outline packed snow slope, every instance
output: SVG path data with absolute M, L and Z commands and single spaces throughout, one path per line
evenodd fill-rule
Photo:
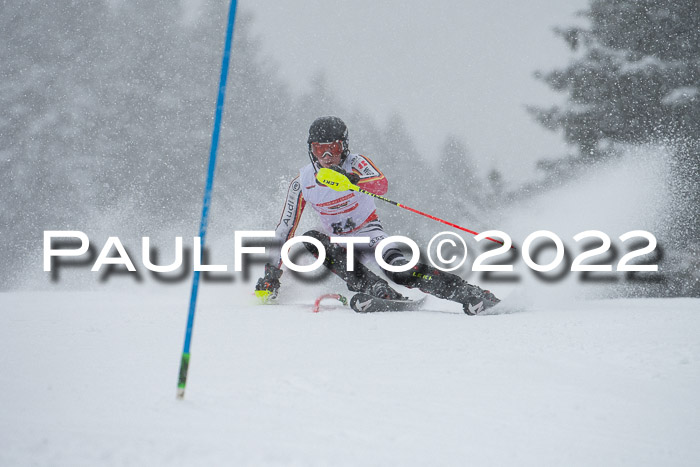
M 0 380 L 4 402 L 0 406 L 0 465 L 350 465 L 698 465 L 700 455 L 700 299 L 628 299 L 587 301 L 521 309 L 505 307 L 491 315 L 468 317 L 454 304 L 429 298 L 425 311 L 360 315 L 334 301 L 323 303 L 321 313 L 311 313 L 312 299 L 271 306 L 254 305 L 243 287 L 203 286 L 197 317 L 186 400 L 175 400 L 176 381 L 185 323 L 188 288 L 156 288 L 128 294 L 113 292 L 17 292 L 0 294 L 0 344 L 4 355 Z
M 583 283 L 573 272 L 554 282 L 539 280 L 519 262 L 515 265 L 518 282 L 486 283 L 475 273 L 467 279 L 492 290 L 505 301 L 486 315 L 467 317 L 457 304 L 429 298 L 423 311 L 360 315 L 334 302 L 326 302 L 318 314 L 310 312 L 316 295 L 344 290 L 338 279 L 301 282 L 285 274 L 279 305 L 255 305 L 252 290 L 256 276 L 228 284 L 204 283 L 200 290 L 186 400 L 174 399 L 185 328 L 190 284 L 139 283 L 122 274 L 101 285 L 89 270 L 65 269 L 60 284 L 50 284 L 38 260 L 36 270 L 46 291 L 0 293 L 0 350 L 2 354 L 0 421 L 0 466 L 191 465 L 311 466 L 404 465 L 545 465 L 700 466 L 700 299 L 602 299 L 627 283 L 621 274 L 609 282 Z M 534 230 L 548 229 L 560 236 L 575 255 L 581 247 L 570 239 L 578 232 L 596 228 L 616 239 L 624 232 L 642 228 L 658 234 L 664 211 L 664 165 L 654 158 L 632 157 L 598 169 L 580 181 L 509 206 L 501 227 L 518 243 Z M 96 282 L 94 292 L 78 292 L 73 285 L 80 274 Z M 231 251 L 216 244 L 218 255 Z

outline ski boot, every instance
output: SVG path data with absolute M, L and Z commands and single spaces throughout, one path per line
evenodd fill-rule
M 395 282 L 410 288 L 418 288 L 422 291 L 439 298 L 457 302 L 462 304 L 464 313 L 468 315 L 475 315 L 495 305 L 501 301 L 492 293 L 470 284 L 459 276 L 433 268 L 425 264 L 419 263 L 410 270 L 396 273 L 389 273 L 390 278 Z M 404 264 L 404 260 L 398 260 L 396 265 Z

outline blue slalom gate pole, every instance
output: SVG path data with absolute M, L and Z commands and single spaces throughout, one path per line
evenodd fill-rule
M 215 169 L 221 122 L 224 104 L 234 26 L 237 2 L 236 0 L 231 0 L 230 4 L 224 49 L 223 54 L 218 95 L 217 100 L 210 152 L 207 177 L 203 200 L 203 206 L 199 232 L 202 249 L 204 248 L 212 190 Z M 200 271 L 194 271 L 185 338 L 178 379 L 177 398 L 183 399 L 184 397 L 190 357 L 190 347 L 192 336 L 200 274 Z

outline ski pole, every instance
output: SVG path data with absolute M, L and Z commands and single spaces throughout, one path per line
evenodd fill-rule
M 220 129 L 225 99 L 225 94 L 230 58 L 231 47 L 236 13 L 237 0 L 230 0 L 229 13 L 221 69 L 219 89 L 216 105 L 214 125 L 212 135 L 207 176 L 202 208 L 199 234 L 202 250 L 204 247 L 207 229 L 209 208 L 210 207 Z M 177 393 L 177 399 L 184 399 L 190 359 L 190 350 L 197 300 L 200 271 L 194 271 L 188 313 L 188 318 L 178 378 Z
M 316 179 L 321 183 L 336 191 L 346 191 L 350 190 L 366 194 L 407 210 L 474 235 L 478 235 L 478 232 L 468 229 L 434 216 L 391 200 L 363 189 L 351 183 L 346 176 L 338 172 L 328 168 L 321 168 L 316 175 Z M 502 245 L 503 242 L 487 236 L 486 239 Z
M 340 294 L 334 293 L 330 293 L 328 294 L 324 294 L 318 297 L 315 301 L 312 311 L 314 313 L 318 313 L 320 310 L 320 302 L 326 298 L 330 298 L 335 299 L 339 301 L 344 305 L 348 305 L 348 299 L 344 296 Z

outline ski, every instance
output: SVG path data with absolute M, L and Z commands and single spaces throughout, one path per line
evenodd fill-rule
M 358 313 L 381 312 L 392 312 L 417 310 L 421 308 L 425 300 L 425 296 L 417 300 L 406 299 L 400 300 L 393 300 L 377 298 L 367 294 L 361 293 L 357 293 L 351 298 L 350 303 L 351 308 Z

